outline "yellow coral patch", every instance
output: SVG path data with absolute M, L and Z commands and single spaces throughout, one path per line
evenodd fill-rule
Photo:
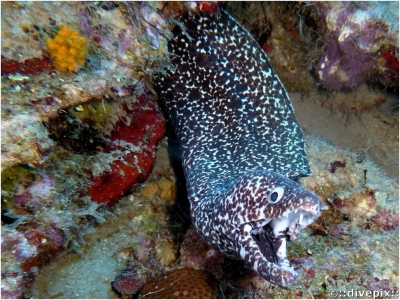
M 82 37 L 79 37 L 79 33 L 75 31 L 70 32 L 69 28 L 62 26 L 56 37 L 53 39 L 47 39 L 46 44 L 51 57 L 54 61 L 54 65 L 57 70 L 64 72 L 70 71 L 75 72 L 80 66 L 84 66 L 87 53 L 86 43 L 86 39 Z
M 148 200 L 152 200 L 154 199 L 158 192 L 158 188 L 157 184 L 153 182 L 149 182 L 147 186 L 142 191 L 142 195 L 148 198 L 150 199 Z

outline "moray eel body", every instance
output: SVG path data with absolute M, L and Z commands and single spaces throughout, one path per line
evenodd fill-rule
M 247 31 L 225 12 L 221 12 L 215 16 L 204 14 L 187 16 L 180 19 L 181 25 L 173 30 L 174 37 L 170 42 L 168 48 L 172 58 L 172 67 L 155 77 L 155 87 L 163 103 L 181 145 L 183 166 L 193 222 L 199 234 L 213 247 L 230 258 L 243 260 L 267 280 L 284 287 L 292 285 L 296 282 L 297 274 L 290 266 L 286 253 L 287 239 L 295 240 L 301 230 L 313 222 L 321 215 L 321 200 L 316 194 L 305 190 L 292 179 L 311 175 L 304 147 L 303 136 L 287 94 L 280 80 L 273 70 L 266 55 Z

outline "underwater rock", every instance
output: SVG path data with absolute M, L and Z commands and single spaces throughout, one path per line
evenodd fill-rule
M 365 81 L 377 78 L 385 85 L 398 86 L 398 37 L 399 33 L 398 22 L 398 2 L 338 2 L 324 3 L 320 2 L 316 5 L 326 24 L 327 30 L 330 34 L 325 43 L 325 50 L 318 62 L 317 73 L 324 86 L 330 89 L 355 88 Z
M 21 233 L 14 231 L 8 230 L 2 225 L 2 240 L 1 244 L 2 258 L 2 269 L 1 273 L 2 281 L 1 291 L 2 297 L 11 298 L 22 298 L 23 292 L 26 290 L 24 286 L 29 279 L 32 272 L 32 268 L 25 268 L 22 264 L 33 261 L 37 256 L 37 246 L 33 244 Z
M 96 298 L 109 299 L 119 297 L 112 289 L 112 281 L 116 282 L 122 271 L 124 281 L 115 285 L 126 298 L 137 283 L 142 280 L 146 281 L 157 276 L 166 271 L 164 266 L 157 259 L 156 247 L 165 242 L 171 243 L 169 227 L 167 210 L 170 204 L 165 201 L 153 199 L 151 202 L 147 197 L 141 195 L 141 191 L 146 185 L 145 183 L 135 189 L 134 193 L 122 198 L 113 208 L 112 214 L 107 215 L 107 222 L 98 225 L 95 229 L 91 228 L 90 233 L 85 235 L 85 244 L 80 245 L 81 255 L 72 252 L 64 254 L 50 264 L 43 267 L 42 271 L 36 276 L 32 291 L 33 298 L 55 298 L 61 294 L 66 298 Z M 150 180 L 158 184 L 153 172 Z
M 53 68 L 50 59 L 46 58 L 41 59 L 37 58 L 26 60 L 22 63 L 14 60 L 7 60 L 2 54 L 1 59 L 1 74 L 4 75 L 14 74 L 27 75 L 36 75 L 45 72 L 50 72 Z
M 365 159 L 361 162 L 357 162 L 357 155 L 349 151 L 342 150 L 334 152 L 331 145 L 327 142 L 317 140 L 317 138 L 307 137 L 308 151 L 308 156 L 311 157 L 312 165 L 313 177 L 304 178 L 299 181 L 308 189 L 313 190 L 330 203 L 333 208 L 350 219 L 354 225 L 361 225 L 367 223 L 381 211 L 385 209 L 392 211 L 398 210 L 398 204 L 394 199 L 398 189 L 398 185 L 386 176 L 369 159 Z M 336 162 L 341 162 L 336 164 L 335 172 L 332 172 L 332 165 Z
M 315 78 L 328 90 L 336 90 L 344 88 L 356 88 L 366 81 L 379 82 L 385 86 L 398 87 L 399 65 L 398 37 L 399 33 L 398 18 L 398 2 L 372 2 L 332 2 L 328 3 L 320 2 L 313 3 L 299 2 L 288 3 L 270 2 L 259 2 L 242 4 L 233 2 L 226 3 L 226 9 L 250 31 L 260 45 L 267 53 L 275 70 L 283 81 L 288 91 L 299 91 L 307 93 L 316 87 Z
M 390 231 L 398 229 L 399 225 L 399 212 L 397 211 L 391 211 L 387 209 L 383 209 L 382 211 L 378 212 L 376 218 L 372 218 L 375 225 L 379 228 L 383 229 L 385 231 Z
M 341 197 L 349 192 L 342 193 L 339 191 L 333 196 L 332 205 L 342 213 L 349 216 L 355 222 L 360 217 L 366 218 L 370 218 L 376 215 L 376 207 L 377 203 L 374 195 L 374 191 L 368 189 L 358 192 L 354 191 L 350 196 L 348 195 Z M 344 198 L 345 200 L 341 199 Z
M 1 169 L 4 170 L 12 166 L 20 164 L 25 164 L 29 163 L 33 165 L 39 164 L 43 154 L 53 146 L 53 140 L 49 139 L 47 131 L 40 122 L 39 118 L 33 115 L 23 114 L 19 114 L 10 118 L 2 118 L 1 143 Z
M 156 258 L 161 265 L 165 268 L 170 267 L 176 262 L 177 258 L 175 246 L 175 243 L 166 239 L 162 240 L 156 244 L 155 248 L 156 254 Z
M 28 289 L 33 277 L 37 275 L 39 268 L 51 261 L 58 254 L 69 248 L 79 252 L 79 243 L 83 243 L 82 238 L 84 231 L 79 224 L 83 227 L 94 220 L 99 223 L 106 222 L 100 213 L 96 211 L 98 205 L 94 203 L 83 208 L 75 206 L 73 202 L 65 203 L 64 198 L 57 193 L 57 180 L 37 170 L 31 168 L 29 172 L 33 174 L 30 182 L 25 183 L 26 187 L 16 184 L 15 188 L 10 182 L 5 188 L 4 193 L 9 193 L 5 207 L 2 207 L 2 221 L 8 218 L 8 224 L 2 224 L 2 269 L 2 277 L 6 281 L 14 282 L 12 286 L 6 285 L 1 289 L 13 296 L 17 291 L 24 297 L 29 294 Z M 21 169 L 15 169 L 16 174 L 22 174 Z
M 1 256 L 2 268 L 1 274 L 2 280 L 2 285 L 1 289 L 3 298 L 21 298 L 25 297 L 26 287 L 30 285 L 34 276 L 36 275 L 41 265 L 46 261 L 50 260 L 64 249 L 65 239 L 63 232 L 53 225 L 46 225 L 44 229 L 39 229 L 39 224 L 30 222 L 23 225 L 29 228 L 24 231 L 19 231 L 2 226 Z
M 204 241 L 195 230 L 194 228 L 190 228 L 187 232 L 184 238 L 182 245 L 180 249 L 181 259 L 181 265 L 187 267 L 206 270 L 217 276 L 222 274 L 225 257 L 210 246 L 206 243 Z

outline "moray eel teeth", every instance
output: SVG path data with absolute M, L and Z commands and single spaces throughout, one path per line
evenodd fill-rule
M 173 32 L 173 38 L 168 45 L 168 50 L 171 54 L 171 67 L 155 76 L 154 84 L 181 146 L 183 167 L 193 223 L 197 231 L 207 243 L 230 258 L 243 260 L 266 279 L 285 288 L 296 283 L 298 275 L 290 266 L 286 248 L 287 242 L 298 239 L 300 232 L 319 217 L 323 208 L 319 197 L 313 193 L 305 190 L 293 180 L 301 176 L 310 176 L 311 172 L 306 156 L 302 132 L 295 118 L 293 109 L 286 91 L 271 66 L 267 56 L 247 31 L 225 12 L 221 11 L 217 16 L 193 14 L 180 18 Z
M 292 180 L 274 172 L 261 171 L 251 173 L 244 176 L 224 195 L 224 201 L 219 202 L 217 209 L 212 210 L 228 218 L 222 218 L 215 215 L 210 215 L 209 220 L 210 227 L 201 227 L 205 239 L 209 241 L 212 234 L 220 236 L 212 246 L 232 258 L 243 260 L 266 279 L 283 287 L 292 285 L 296 282 L 297 274 L 290 266 L 287 256 L 286 248 L 287 240 L 296 240 L 301 230 L 313 222 L 320 216 L 321 204 L 320 198 L 313 193 L 305 190 L 298 184 Z M 244 215 L 244 211 L 249 212 Z

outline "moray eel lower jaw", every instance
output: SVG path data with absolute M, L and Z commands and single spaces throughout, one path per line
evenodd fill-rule
M 242 238 L 239 241 L 241 258 L 247 262 L 253 269 L 262 275 L 265 279 L 282 287 L 287 287 L 296 283 L 298 275 L 291 267 L 287 255 L 286 246 L 288 240 L 296 240 L 301 231 L 316 220 L 320 216 L 321 206 L 321 202 L 318 196 L 308 191 L 304 191 L 306 201 L 295 209 L 277 218 L 269 218 L 242 225 L 240 229 Z M 261 224 L 261 226 L 255 226 L 255 224 Z

